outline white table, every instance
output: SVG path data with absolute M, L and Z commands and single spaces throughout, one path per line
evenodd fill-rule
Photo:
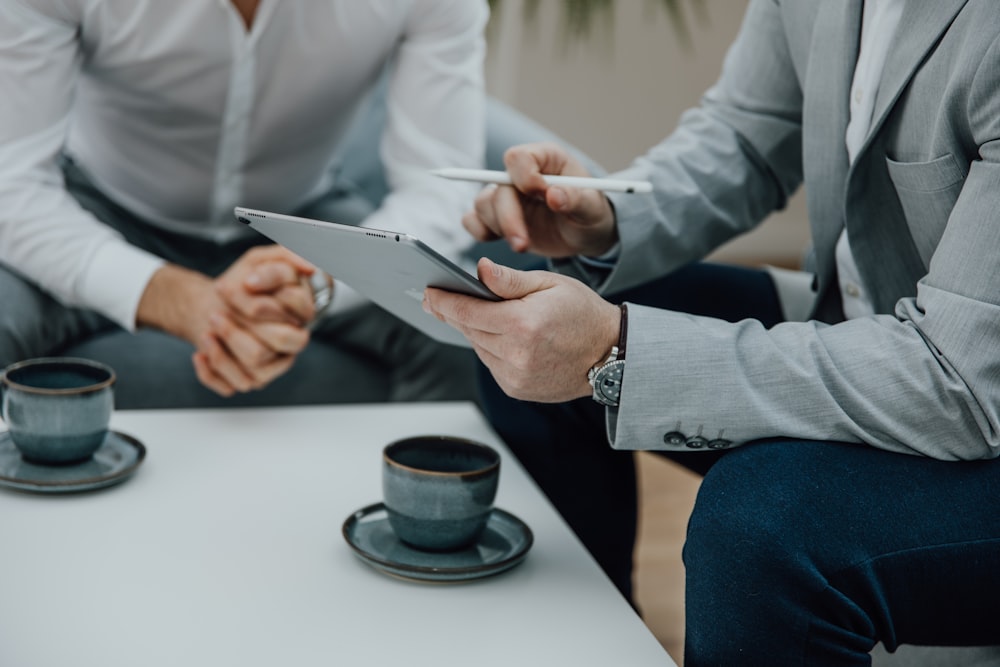
M 448 404 L 118 412 L 112 427 L 140 439 L 149 452 L 138 472 L 123 484 L 90 493 L 60 496 L 0 490 L 0 665 L 7 667 L 227 666 L 398 665 L 600 665 L 674 665 L 672 660 L 611 584 L 471 404 Z M 535 543 L 523 564 L 497 576 L 458 584 L 416 583 L 385 575 L 358 559 L 341 537 L 341 524 L 354 510 L 380 500 L 380 450 L 392 439 L 426 433 L 461 435 L 498 446 L 504 456 L 497 505 L 522 518 L 534 531 Z

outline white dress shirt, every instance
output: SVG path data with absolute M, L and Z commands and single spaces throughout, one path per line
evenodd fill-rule
M 166 230 L 223 241 L 252 232 L 232 220 L 235 205 L 290 212 L 330 189 L 330 167 L 344 132 L 389 59 L 394 61 L 388 92 L 388 126 L 379 148 L 392 192 L 364 225 L 410 232 L 453 259 L 472 242 L 459 223 L 477 187 L 428 176 L 428 168 L 482 165 L 485 141 L 482 66 L 485 48 L 482 33 L 488 14 L 485 2 L 466 0 L 261 0 L 250 32 L 229 0 L 2 0 L 0 12 L 0 259 L 65 303 L 96 309 L 130 330 L 144 286 L 163 261 L 128 244 L 82 209 L 64 188 L 56 159 L 64 148 L 104 193 L 137 215 Z
M 845 139 L 849 160 L 852 164 L 870 130 L 876 94 L 892 40 L 902 14 L 905 0 L 865 0 L 863 12 L 859 55 L 853 77 L 850 95 L 850 117 Z M 848 235 L 845 229 L 840 235 L 835 253 L 844 314 L 848 319 L 874 314 L 874 308 L 861 280 L 859 271 L 850 248 Z

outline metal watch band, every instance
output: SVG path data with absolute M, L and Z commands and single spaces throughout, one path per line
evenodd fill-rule
M 315 313 L 314 320 L 319 318 L 330 305 L 332 301 L 333 292 L 328 275 L 323 271 L 317 269 L 309 278 L 309 282 L 313 297 L 314 309 Z

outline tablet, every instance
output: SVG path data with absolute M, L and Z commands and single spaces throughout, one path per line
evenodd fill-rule
M 314 220 L 241 207 L 235 207 L 236 219 L 299 255 L 335 278 L 349 285 L 376 304 L 438 341 L 455 345 L 471 347 L 466 338 L 456 329 L 425 312 L 422 307 L 423 291 L 428 286 L 470 295 L 493 301 L 502 300 L 476 278 L 413 236 L 402 233 Z

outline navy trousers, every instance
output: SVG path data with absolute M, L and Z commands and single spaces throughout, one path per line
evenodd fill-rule
M 870 665 L 869 651 L 879 641 L 890 651 L 901 645 L 1000 645 L 1000 464 L 993 462 L 947 462 L 881 451 L 859 444 L 784 440 L 752 442 L 731 450 L 664 455 L 704 476 L 683 547 L 686 576 L 685 666 L 732 665 Z M 632 600 L 632 552 L 636 536 L 637 494 L 633 453 L 611 449 L 605 437 L 604 410 L 588 398 L 556 406 L 508 399 L 481 368 L 481 398 L 489 420 L 624 595 Z M 698 263 L 614 299 L 734 320 L 755 317 L 769 327 L 783 318 L 772 282 L 765 272 Z

